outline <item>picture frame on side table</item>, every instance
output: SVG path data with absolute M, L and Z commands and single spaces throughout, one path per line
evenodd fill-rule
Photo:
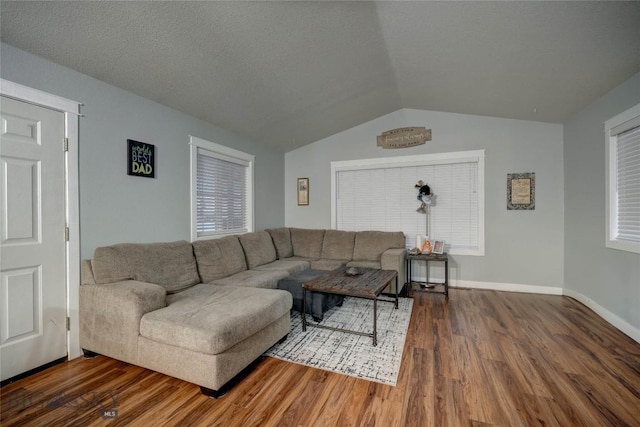
M 309 178 L 297 178 L 297 202 L 298 206 L 309 206 Z
M 433 245 L 432 253 L 440 255 L 444 253 L 444 243 L 446 243 L 442 240 L 436 240 Z

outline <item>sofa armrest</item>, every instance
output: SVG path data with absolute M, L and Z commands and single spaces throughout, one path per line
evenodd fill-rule
M 166 290 L 160 285 L 130 280 L 105 284 L 84 284 L 80 286 L 80 344 L 81 348 L 131 363 L 137 363 L 137 344 L 141 319 L 144 314 L 162 308 L 166 306 Z
M 389 249 L 382 253 L 381 258 L 381 268 L 387 270 L 396 270 L 398 275 L 397 277 L 398 291 L 401 291 L 404 285 L 406 276 L 405 269 L 405 265 L 406 249 L 402 248 L 396 249 Z

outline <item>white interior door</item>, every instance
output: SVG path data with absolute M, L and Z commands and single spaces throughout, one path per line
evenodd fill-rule
M 0 373 L 2 381 L 60 358 L 67 356 L 66 329 L 67 308 L 66 304 L 65 227 L 66 223 L 65 204 L 64 113 L 7 98 L 0 97 L 0 163 L 1 167 L 0 208 L 1 216 L 0 261 Z

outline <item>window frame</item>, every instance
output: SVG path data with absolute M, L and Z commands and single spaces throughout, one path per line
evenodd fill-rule
M 638 126 L 640 122 L 640 103 L 608 120 L 605 123 L 606 165 L 606 170 L 605 174 L 606 182 L 605 188 L 606 192 L 605 222 L 606 226 L 605 241 L 605 247 L 635 253 L 640 253 L 640 242 L 633 242 L 616 239 L 617 227 L 617 135 Z
M 453 249 L 449 251 L 450 254 L 461 255 L 485 256 L 485 150 L 466 151 L 441 153 L 406 156 L 340 161 L 331 162 L 331 226 L 334 230 L 337 226 L 337 205 L 336 201 L 337 193 L 337 172 L 355 170 L 435 165 L 477 162 L 478 218 L 478 249 Z
M 255 156 L 238 150 L 193 136 L 190 136 L 190 172 L 191 176 L 190 185 L 190 227 L 191 241 L 203 240 L 222 237 L 237 234 L 237 232 L 223 232 L 198 236 L 197 223 L 197 158 L 199 149 L 209 152 L 211 156 L 220 160 L 229 161 L 237 161 L 247 163 L 247 168 L 246 193 L 247 197 L 246 204 L 246 220 L 247 232 L 253 232 L 255 223 L 254 200 L 254 174 Z

